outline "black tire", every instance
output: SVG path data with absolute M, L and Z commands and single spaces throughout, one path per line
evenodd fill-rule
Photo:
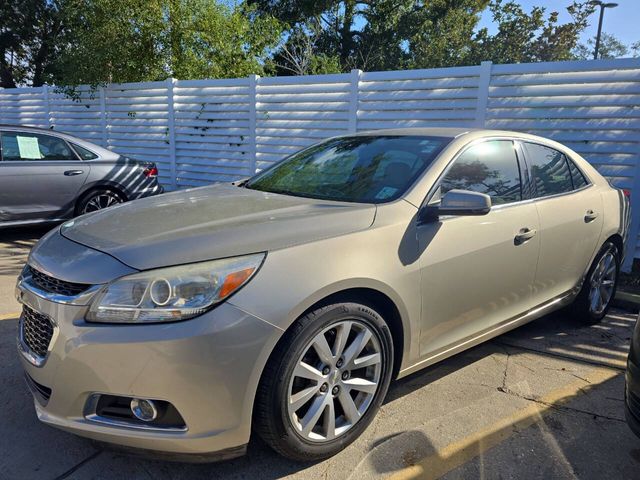
M 112 198 L 114 201 L 112 204 L 106 205 L 103 209 L 116 204 L 125 202 L 126 198 L 119 192 L 110 188 L 99 188 L 91 191 L 82 196 L 80 200 L 77 203 L 75 214 L 80 215 L 93 211 L 97 211 L 103 208 L 96 208 L 88 211 L 87 210 L 92 202 L 101 197 L 107 196 Z
M 580 292 L 570 307 L 570 312 L 575 319 L 586 324 L 594 324 L 600 322 L 606 315 L 610 309 L 613 298 L 615 297 L 620 269 L 620 253 L 618 248 L 613 242 L 607 241 L 602 247 L 594 259 L 585 278 L 583 285 Z M 615 274 L 613 286 L 609 300 L 601 311 L 594 312 L 591 306 L 590 293 L 597 267 L 602 259 L 609 254 L 613 256 L 613 260 L 615 264 Z
M 381 315 L 369 306 L 356 303 L 337 303 L 322 307 L 303 316 L 288 330 L 273 352 L 263 373 L 256 397 L 254 412 L 254 431 L 272 448 L 281 455 L 296 461 L 316 461 L 331 457 L 349 445 L 363 433 L 375 416 L 387 393 L 393 370 L 393 341 L 388 327 Z M 332 440 L 325 440 L 320 443 L 311 441 L 303 437 L 302 433 L 294 426 L 288 412 L 289 389 L 294 376 L 293 372 L 301 356 L 308 352 L 309 344 L 321 333 L 332 326 L 351 319 L 358 325 L 362 324 L 376 336 L 380 350 L 380 373 L 377 390 L 360 418 L 343 433 Z M 326 333 L 331 341 L 331 331 Z M 316 397 L 312 397 L 308 405 L 312 403 Z M 340 403 L 334 395 L 335 404 Z M 323 410 L 327 415 L 332 411 Z

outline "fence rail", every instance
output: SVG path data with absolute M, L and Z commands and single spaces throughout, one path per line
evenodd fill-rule
M 303 147 L 329 136 L 379 128 L 452 126 L 497 128 L 529 132 L 558 140 L 580 153 L 615 185 L 632 190 L 632 203 L 640 206 L 640 59 L 601 60 L 499 65 L 484 62 L 477 66 L 386 72 L 364 72 L 357 70 L 344 74 L 262 78 L 254 75 L 245 78 L 213 80 L 176 80 L 110 85 L 92 92 L 87 86 L 79 88 L 79 101 L 74 101 L 51 87 L 0 89 L 0 123 L 32 125 L 64 131 L 133 157 L 157 162 L 163 183 L 170 189 L 234 180 L 264 168 Z M 631 222 L 636 257 L 640 257 L 640 211 Z

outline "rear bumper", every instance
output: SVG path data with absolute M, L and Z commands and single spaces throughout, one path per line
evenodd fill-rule
M 137 189 L 130 194 L 130 200 L 138 199 L 152 196 L 162 194 L 165 190 L 163 186 L 156 182 L 155 185 L 149 186 L 143 188 Z

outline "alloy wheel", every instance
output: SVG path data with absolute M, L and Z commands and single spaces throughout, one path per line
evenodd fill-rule
M 101 210 L 116 204 L 122 203 L 122 199 L 114 193 L 110 192 L 102 192 L 91 197 L 86 203 L 82 211 L 83 214 Z
M 314 442 L 327 442 L 339 437 L 352 428 L 362 417 L 371 404 L 380 385 L 383 360 L 380 340 L 376 331 L 363 322 L 355 320 L 344 320 L 331 325 L 316 335 L 311 342 L 307 344 L 297 361 L 289 383 L 287 406 L 289 418 L 298 434 L 306 440 Z
M 592 274 L 590 279 L 589 304 L 589 309 L 592 314 L 599 315 L 606 309 L 613 295 L 616 280 L 617 270 L 617 263 L 614 255 L 610 250 L 602 256 Z

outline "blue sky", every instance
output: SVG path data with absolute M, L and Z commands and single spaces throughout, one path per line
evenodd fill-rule
M 603 31 L 614 35 L 624 43 L 628 45 L 640 41 L 640 29 L 638 25 L 638 21 L 640 17 L 640 0 L 615 0 L 619 5 L 615 8 L 609 8 L 605 10 L 603 26 Z M 559 11 L 559 23 L 565 23 L 572 20 L 566 9 L 573 2 L 570 0 L 519 0 L 520 4 L 526 12 L 530 12 L 534 6 L 539 6 L 546 7 L 547 12 L 555 11 Z M 597 32 L 597 28 L 599 9 L 590 17 L 590 24 L 580 39 L 584 42 L 591 37 L 595 37 Z M 479 27 L 488 27 L 490 32 L 496 31 L 491 26 L 491 15 L 487 10 L 484 14 Z

